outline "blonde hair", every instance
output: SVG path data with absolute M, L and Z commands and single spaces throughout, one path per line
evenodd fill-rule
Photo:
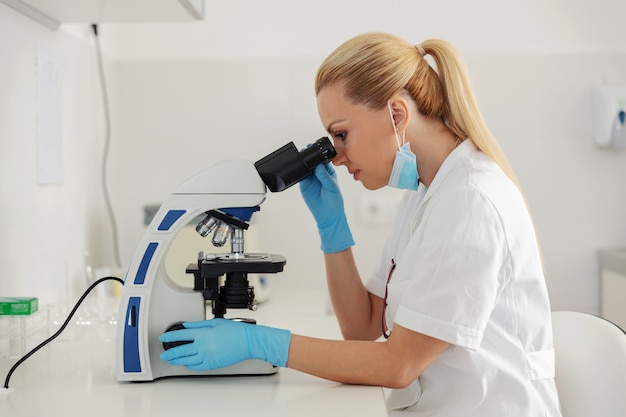
M 326 86 L 339 83 L 343 87 L 347 97 L 354 103 L 367 105 L 376 110 L 382 109 L 393 95 L 405 90 L 415 103 L 419 112 L 427 118 L 442 120 L 455 135 L 462 139 L 468 138 L 484 153 L 492 158 L 515 184 L 521 189 L 511 166 L 499 144 L 488 128 L 481 114 L 468 78 L 467 71 L 459 55 L 451 44 L 439 39 L 431 39 L 415 46 L 396 36 L 384 33 L 372 32 L 357 36 L 345 42 L 332 52 L 323 62 L 318 70 L 315 85 L 316 95 Z M 427 61 L 422 54 L 430 56 L 436 65 L 436 71 Z

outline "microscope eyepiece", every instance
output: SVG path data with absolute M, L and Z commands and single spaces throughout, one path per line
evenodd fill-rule
M 336 156 L 336 152 L 330 141 L 327 137 L 324 137 L 319 139 L 310 146 L 307 147 L 300 151 L 300 155 L 304 163 L 311 172 L 316 166 L 317 166 L 323 163 L 328 163 Z
M 277 192 L 282 191 L 297 183 L 312 173 L 313 169 L 321 164 L 330 162 L 336 155 L 336 152 L 328 137 L 322 137 L 309 146 L 299 152 L 292 141 L 256 162 L 255 166 L 263 181 L 272 192 Z

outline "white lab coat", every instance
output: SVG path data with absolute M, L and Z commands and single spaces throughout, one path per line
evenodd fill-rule
M 470 140 L 466 140 L 447 157 L 427 190 L 422 183 L 416 192 L 410 191 L 405 195 L 390 237 L 386 243 L 380 265 L 367 282 L 368 291 L 383 298 L 392 258 L 397 264 L 388 286 L 387 324 L 391 329 L 394 322 L 406 328 L 449 342 L 452 346 L 422 373 L 420 379 L 404 390 L 392 390 L 387 402 L 392 416 L 402 410 L 401 415 L 455 417 L 560 416 L 557 393 L 554 382 L 554 356 L 549 301 L 533 225 L 520 192 L 493 161 L 477 149 Z

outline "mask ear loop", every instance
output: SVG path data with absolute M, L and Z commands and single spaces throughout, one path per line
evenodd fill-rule
M 403 136 L 403 140 L 401 145 L 400 140 L 397 130 L 393 117 L 392 109 L 391 108 L 390 101 L 388 100 L 387 104 L 392 124 L 392 126 L 397 143 L 398 147 L 398 150 L 401 150 L 402 145 L 404 145 L 405 139 L 404 133 Z

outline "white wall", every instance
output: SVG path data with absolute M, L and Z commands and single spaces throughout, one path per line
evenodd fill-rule
M 102 111 L 96 75 L 96 56 L 89 35 L 64 31 L 51 31 L 5 6 L 0 4 L 0 256 L 0 296 L 39 296 L 42 303 L 58 301 L 83 289 L 86 284 L 85 264 L 86 252 L 91 252 L 90 263 L 111 264 L 108 226 L 104 218 L 100 192 L 99 161 L 102 143 Z M 47 116 L 37 111 L 37 88 L 43 85 L 36 70 L 37 48 L 45 48 L 58 63 L 57 72 L 61 86 L 59 115 L 62 128 L 62 182 L 55 184 L 40 184 L 37 175 L 37 153 L 40 137 L 47 132 L 38 131 L 38 120 Z
M 201 23 L 156 25 L 117 25 L 111 37 L 111 53 L 123 59 L 172 58 L 186 59 L 284 56 L 325 56 L 342 41 L 360 32 L 379 30 L 392 32 L 417 43 L 426 38 L 439 37 L 449 40 L 466 53 L 626 53 L 626 29 L 623 20 L 626 13 L 626 4 L 621 0 L 529 0 L 523 1 L 477 0 L 473 1 L 453 0 L 426 1 L 422 0 L 302 0 L 246 0 L 219 2 L 207 0 L 206 20 Z
M 234 158 L 257 159 L 291 139 L 300 146 L 324 134 L 316 113 L 311 81 L 321 59 L 346 38 L 366 30 L 386 30 L 416 42 L 437 36 L 454 42 L 466 58 L 484 115 L 508 152 L 528 196 L 543 247 L 553 307 L 598 312 L 597 248 L 626 244 L 626 195 L 619 180 L 626 177 L 626 153 L 595 149 L 591 143 L 590 88 L 605 82 L 626 82 L 626 28 L 619 17 L 626 15 L 626 3 L 616 0 L 502 2 L 498 0 L 422 2 L 404 0 L 355 2 L 267 0 L 209 3 L 206 22 L 182 24 L 101 25 L 101 38 L 109 63 L 113 124 L 110 186 L 119 227 L 122 260 L 128 264 L 143 231 L 143 205 L 161 202 L 178 184 L 215 161 Z M 0 95 L 0 110 L 12 116 L 0 122 L 0 158 L 2 174 L 0 293 L 24 293 L 42 287 L 49 294 L 63 295 L 68 284 L 79 286 L 84 274 L 84 250 L 90 251 L 94 263 L 103 266 L 112 262 L 108 226 L 99 189 L 99 167 L 103 134 L 93 44 L 84 27 L 65 26 L 53 33 L 0 5 L 0 88 L 10 91 Z M 322 288 L 323 274 L 315 229 L 296 189 L 270 195 L 253 221 L 260 250 L 287 256 L 286 271 L 271 280 L 275 285 Z M 41 42 L 60 52 L 65 62 L 64 104 L 65 184 L 53 187 L 38 186 L 34 179 L 33 46 Z M 357 245 L 356 254 L 364 275 L 372 267 L 387 227 L 363 224 L 356 216 L 357 206 L 368 193 L 341 171 L 340 179 Z

